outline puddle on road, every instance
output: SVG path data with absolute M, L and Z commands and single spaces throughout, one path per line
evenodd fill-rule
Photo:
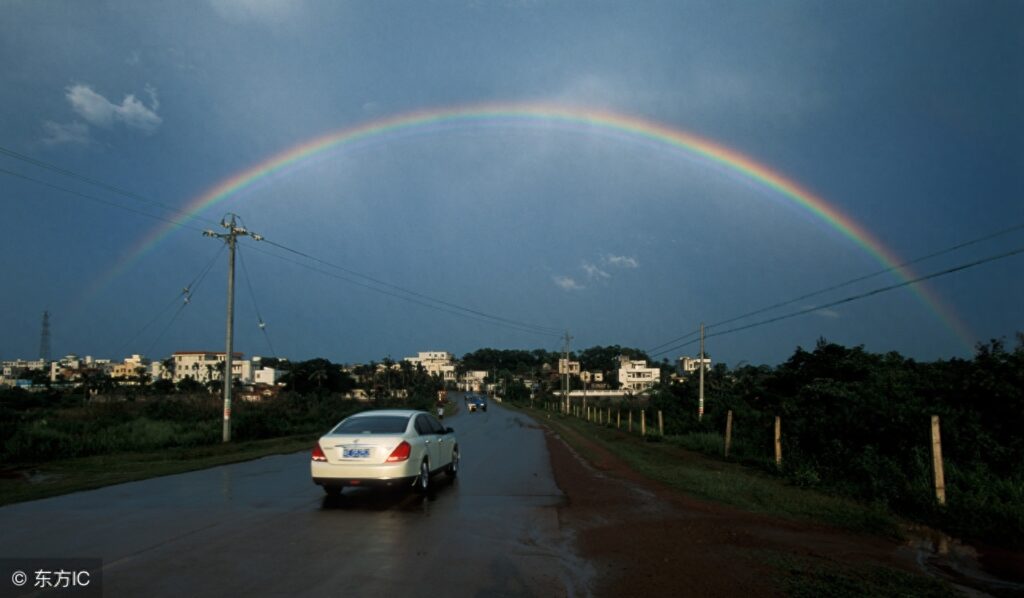
M 979 549 L 938 531 L 925 528 L 912 527 L 905 530 L 908 537 L 907 545 L 914 550 L 917 563 L 925 573 L 954 584 L 974 596 L 1024 596 L 1024 554 L 997 548 L 984 547 Z

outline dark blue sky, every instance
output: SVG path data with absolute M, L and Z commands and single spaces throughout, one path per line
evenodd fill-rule
M 337 152 L 232 197 L 172 234 L 111 281 L 104 275 L 163 222 L 142 214 L 181 217 L 156 205 L 182 208 L 220 181 L 312 137 L 410 111 L 493 102 L 541 102 L 639 117 L 719 142 L 798 182 L 857 221 L 897 255 L 908 261 L 1024 222 L 1024 5 L 1014 2 L 428 2 L 196 1 L 186 2 L 5 2 L 0 14 L 0 147 L 135 194 L 135 199 L 0 152 L 0 263 L 7 289 L 0 299 L 0 359 L 37 356 L 42 310 L 51 311 L 52 352 L 109 357 L 222 347 L 226 261 L 222 254 L 179 315 L 179 293 L 215 259 L 219 246 L 196 231 L 231 210 L 272 241 L 384 282 L 487 314 L 573 333 L 575 346 L 618 344 L 648 349 L 695 329 L 879 270 L 882 265 L 855 243 L 776 193 L 684 155 L 612 138 L 537 127 L 460 129 Z M 483 346 L 556 349 L 560 340 L 421 306 L 322 273 L 348 276 L 279 249 L 243 243 L 242 254 L 253 292 L 239 271 L 236 348 L 250 355 L 272 353 L 258 325 L 253 296 L 277 355 L 356 362 L 430 349 L 463 353 Z M 927 359 L 970 355 L 970 343 L 1024 330 L 1024 257 L 1015 256 L 927 282 L 971 333 L 966 344 L 907 288 L 711 340 L 708 352 L 724 362 L 776 363 L 819 338 Z M 1024 247 L 1020 230 L 914 265 L 919 275 Z M 736 323 L 741 324 L 835 301 L 900 281 L 890 273 Z M 664 356 L 695 353 L 689 345 Z

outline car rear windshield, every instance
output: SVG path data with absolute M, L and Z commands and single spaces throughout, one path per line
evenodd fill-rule
M 354 417 L 344 420 L 330 434 L 402 434 L 406 429 L 409 417 L 403 416 L 395 416 L 372 416 Z

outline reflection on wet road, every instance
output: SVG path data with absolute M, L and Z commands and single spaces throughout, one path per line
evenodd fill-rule
M 0 557 L 101 557 L 104 562 L 104 589 L 106 595 L 263 595 L 550 596 L 586 594 L 587 567 L 571 552 L 571 542 L 559 529 L 556 508 L 564 498 L 553 479 L 542 432 L 526 417 L 492 402 L 487 412 L 461 414 L 444 420 L 457 431 L 462 458 L 458 482 L 439 475 L 430 496 L 350 488 L 333 500 L 310 482 L 308 453 L 280 456 L 0 508 Z

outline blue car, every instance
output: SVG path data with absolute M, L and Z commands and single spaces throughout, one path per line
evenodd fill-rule
M 478 410 L 483 411 L 487 411 L 487 403 L 485 398 L 477 395 L 467 395 L 466 400 L 466 405 L 469 412 L 473 412 Z

